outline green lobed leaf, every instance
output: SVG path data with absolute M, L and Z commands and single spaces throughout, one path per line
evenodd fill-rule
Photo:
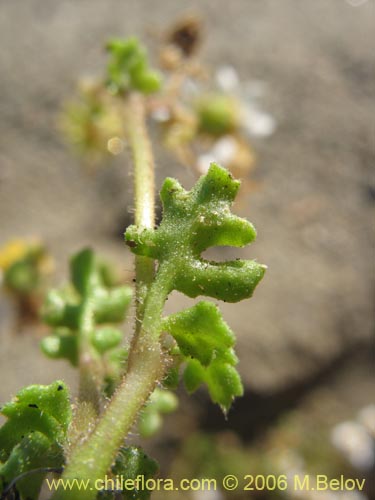
M 22 389 L 13 400 L 2 407 L 1 412 L 8 419 L 0 429 L 0 483 L 5 488 L 12 480 L 25 472 L 44 467 L 60 467 L 64 461 L 63 446 L 65 442 L 67 430 L 71 420 L 71 410 L 68 391 L 66 385 L 61 381 L 57 381 L 48 386 L 34 385 Z M 45 473 L 36 473 L 28 476 L 17 483 L 17 490 L 23 499 L 37 499 Z
M 126 314 L 132 298 L 132 289 L 128 286 L 117 286 L 111 289 L 106 289 L 98 287 L 94 290 L 93 297 L 93 308 L 95 320 L 97 324 L 106 323 L 116 323 L 124 321 Z
M 122 339 L 121 331 L 112 325 L 124 321 L 132 296 L 132 289 L 128 286 L 109 286 L 115 281 L 113 276 L 109 276 L 107 271 L 103 271 L 105 264 L 97 258 L 91 249 L 85 249 L 71 258 L 71 279 L 73 287 L 50 291 L 47 295 L 42 310 L 42 317 L 45 322 L 55 328 L 51 335 L 41 340 L 41 349 L 50 358 L 66 358 L 76 367 L 79 355 L 78 350 L 78 342 L 80 322 L 85 306 L 88 299 L 95 326 L 91 334 L 91 342 L 93 347 L 99 355 L 103 354 L 118 347 Z
M 78 349 L 77 336 L 72 334 L 66 328 L 61 328 L 54 332 L 54 334 L 46 337 L 41 340 L 40 345 L 42 352 L 48 357 L 52 359 L 68 359 L 74 367 L 78 365 Z
M 73 256 L 70 263 L 70 269 L 72 282 L 78 293 L 82 296 L 89 294 L 93 289 L 99 285 L 99 273 L 97 267 L 94 252 L 90 249 L 85 249 Z
M 73 329 L 77 328 L 78 324 L 78 306 L 76 303 L 76 296 L 70 292 L 72 291 L 62 290 L 50 290 L 46 296 L 41 311 L 41 315 L 44 322 L 51 326 L 58 326 Z
M 110 326 L 106 326 L 104 327 L 98 328 L 93 332 L 92 343 L 99 353 L 103 353 L 116 347 L 119 345 L 123 337 L 121 330 Z
M 176 340 L 181 353 L 187 358 L 196 358 L 203 366 L 208 366 L 215 357 L 223 356 L 226 352 L 232 348 L 235 342 L 235 336 L 223 319 L 219 310 L 212 302 L 202 301 L 194 306 L 181 312 L 168 316 L 163 323 L 165 330 L 169 332 Z
M 235 341 L 235 336 L 224 320 L 218 308 L 211 302 L 203 301 L 186 310 L 169 316 L 162 322 L 164 327 L 175 339 L 182 355 L 187 364 L 184 373 L 185 386 L 189 392 L 194 392 L 203 382 L 207 385 L 212 401 L 221 405 L 225 411 L 229 410 L 234 397 L 242 395 L 243 389 L 240 377 L 235 367 L 238 361 L 233 349 Z
M 188 361 L 187 366 L 184 372 L 184 383 L 189 393 L 194 392 L 203 382 L 207 385 L 210 396 L 213 402 L 218 404 L 223 408 L 224 412 L 228 411 L 232 403 L 234 398 L 243 395 L 243 387 L 240 376 L 234 366 L 222 360 L 218 359 L 212 362 L 207 368 L 202 365 L 196 360 L 192 360 Z
M 163 205 L 163 217 L 159 227 L 155 230 L 145 229 L 130 226 L 125 233 L 126 241 L 134 253 L 157 259 L 160 264 L 167 265 L 172 282 L 171 290 L 175 289 L 191 297 L 204 295 L 230 302 L 236 302 L 251 296 L 256 286 L 263 276 L 266 268 L 254 261 L 238 259 L 234 261 L 218 262 L 207 261 L 200 256 L 203 250 L 216 245 L 226 245 L 241 247 L 253 241 L 257 234 L 252 224 L 246 220 L 231 214 L 230 209 L 240 186 L 239 181 L 233 179 L 229 172 L 216 164 L 212 163 L 207 174 L 201 177 L 191 191 L 185 191 L 176 180 L 169 178 L 165 180 L 160 195 Z

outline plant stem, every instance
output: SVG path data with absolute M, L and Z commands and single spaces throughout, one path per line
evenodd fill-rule
M 82 304 L 80 313 L 79 324 L 79 372 L 80 376 L 79 385 L 79 402 L 89 406 L 91 410 L 92 418 L 94 418 L 99 414 L 101 407 L 101 396 L 100 391 L 101 381 L 101 377 L 99 365 L 100 361 L 93 351 L 91 344 L 90 337 L 94 328 L 93 311 L 90 297 L 87 297 Z
M 139 227 L 153 229 L 155 222 L 154 195 L 154 162 L 151 144 L 147 132 L 145 120 L 144 96 L 134 93 L 127 98 L 123 110 L 126 135 L 132 153 L 134 168 L 134 191 L 135 213 L 135 224 Z M 133 340 L 135 344 L 141 328 L 144 311 L 144 304 L 146 295 L 149 287 L 153 280 L 154 274 L 154 264 L 153 260 L 147 257 L 139 256 L 135 256 L 136 284 L 136 317 L 135 334 Z
M 92 500 L 96 498 L 95 481 L 103 479 L 114 460 L 118 451 L 132 427 L 139 412 L 153 391 L 163 375 L 165 368 L 159 341 L 162 322 L 161 315 L 167 296 L 171 289 L 169 269 L 160 267 L 156 277 L 150 288 L 146 299 L 144 321 L 132 353 L 131 361 L 124 379 L 88 439 L 73 450 L 68 464 L 63 475 L 63 479 L 89 479 L 92 490 L 80 490 L 80 500 Z M 75 500 L 77 493 L 76 491 L 59 491 L 53 498 L 61 500 Z
M 102 479 L 109 470 L 125 438 L 131 429 L 139 412 L 162 377 L 165 369 L 159 340 L 162 324 L 162 313 L 166 298 L 171 290 L 171 274 L 169 269 L 160 265 L 155 278 L 153 260 L 145 257 L 136 257 L 137 302 L 136 316 L 136 329 L 131 348 L 127 372 L 122 382 L 87 440 L 73 449 L 62 479 L 89 479 L 92 490 L 79 491 L 81 500 L 92 500 L 96 498 L 95 481 Z M 134 94 L 127 99 L 124 110 L 124 120 L 126 124 L 128 141 L 132 150 L 134 164 L 135 202 L 136 212 L 135 221 L 138 226 L 146 228 L 154 228 L 154 178 L 151 146 L 146 132 L 144 106 L 142 97 Z M 60 491 L 53 497 L 60 500 L 73 500 L 77 496 L 77 491 Z

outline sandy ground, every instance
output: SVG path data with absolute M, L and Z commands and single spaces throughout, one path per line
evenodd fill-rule
M 61 103 L 72 94 L 77 77 L 98 73 L 104 61 L 103 42 L 111 35 L 147 34 L 150 28 L 159 30 L 185 12 L 195 10 L 206 21 L 207 33 L 203 56 L 209 65 L 229 63 L 237 69 L 242 81 L 261 80 L 267 85 L 262 105 L 275 116 L 279 127 L 271 139 L 252 141 L 258 158 L 255 177 L 260 187 L 255 193 L 245 193 L 237 210 L 251 219 L 258 229 L 258 240 L 240 255 L 256 258 L 270 267 L 253 300 L 223 307 L 225 317 L 238 335 L 240 369 L 249 390 L 259 393 L 278 392 L 314 375 L 344 355 L 370 344 L 371 312 L 372 237 L 370 227 L 375 186 L 369 175 L 375 156 L 370 134 L 374 116 L 373 53 L 374 8 L 369 0 L 356 7 L 347 0 L 276 0 L 188 1 L 106 0 L 74 1 L 2 0 L 0 12 L 0 243 L 17 236 L 38 236 L 47 242 L 60 268 L 59 279 L 66 278 L 68 256 L 85 244 L 114 259 L 123 270 L 132 272 L 131 256 L 121 241 L 121 233 L 131 220 L 131 181 L 127 156 L 89 178 L 63 143 L 56 130 L 56 117 Z M 0 329 L 1 341 L 0 377 L 8 382 L 0 385 L 0 400 L 6 399 L 25 383 L 48 382 L 57 376 L 72 381 L 76 375 L 65 364 L 46 361 L 38 352 L 35 337 L 40 333 L 30 329 L 14 336 L 12 304 L 2 297 Z M 158 148 L 158 186 L 165 175 L 177 175 L 188 188 L 194 177 Z M 367 357 L 359 360 L 363 370 L 348 389 L 354 394 L 365 380 L 366 391 L 355 406 L 368 402 L 370 392 Z M 174 311 L 189 301 L 175 294 L 167 307 Z M 239 255 L 227 250 L 215 254 L 221 258 Z

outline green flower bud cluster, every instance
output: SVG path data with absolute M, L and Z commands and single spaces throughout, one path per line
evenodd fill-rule
M 219 136 L 231 133 L 239 127 L 240 121 L 240 115 L 237 102 L 230 96 L 224 94 L 215 93 L 205 95 L 198 99 L 195 105 L 196 112 L 197 112 L 199 128 L 201 132 L 215 136 Z
M 76 97 L 65 104 L 60 117 L 59 124 L 60 129 L 64 137 L 73 148 L 78 155 L 82 157 L 89 166 L 93 166 L 105 161 L 105 157 L 108 153 L 112 153 L 110 148 L 111 140 L 119 140 L 124 134 L 124 129 L 119 108 L 111 95 L 102 87 L 102 83 L 92 84 L 83 82 Z
M 71 261 L 70 269 L 72 286 L 61 290 L 53 290 L 48 293 L 42 309 L 42 318 L 46 323 L 54 328 L 53 333 L 42 340 L 41 345 L 42 350 L 49 358 L 67 358 L 75 367 L 78 363 L 79 357 L 79 347 L 81 330 L 86 329 L 89 320 L 89 335 L 91 346 L 98 356 L 105 357 L 106 365 L 116 371 L 126 354 L 121 346 L 123 335 L 122 331 L 116 325 L 124 321 L 132 296 L 132 289 L 128 286 L 111 286 L 113 279 L 107 266 L 98 260 L 90 249 L 86 249 L 75 255 Z
M 66 440 L 67 431 L 71 420 L 71 409 L 67 387 L 62 381 L 57 381 L 48 386 L 34 385 L 23 388 L 11 402 L 4 405 L 1 410 L 1 414 L 8 419 L 0 429 L 0 493 L 4 493 L 12 480 L 29 471 L 46 467 L 53 468 L 60 468 L 64 462 L 63 446 Z M 18 498 L 37 500 L 46 472 L 40 471 L 21 478 L 14 486 Z
M 161 83 L 161 78 L 159 73 L 150 69 L 145 50 L 136 37 L 132 37 L 127 39 L 112 39 L 107 44 L 107 49 L 110 55 L 110 59 L 107 70 L 107 84 L 111 92 L 115 94 L 122 93 L 131 90 L 137 90 L 143 93 L 147 94 L 155 92 L 159 90 Z

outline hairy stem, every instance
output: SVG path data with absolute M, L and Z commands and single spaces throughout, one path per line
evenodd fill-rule
M 127 372 L 121 384 L 86 441 L 73 449 L 62 479 L 89 479 L 91 488 L 79 492 L 81 500 L 92 500 L 96 498 L 96 487 L 107 473 L 127 435 L 131 429 L 139 412 L 163 376 L 165 368 L 159 341 L 162 325 L 162 313 L 165 301 L 171 289 L 171 274 L 169 269 L 160 266 L 154 278 L 154 261 L 146 257 L 136 257 L 137 300 L 136 319 L 136 329 L 131 348 Z M 126 100 L 124 111 L 128 140 L 132 151 L 134 164 L 135 199 L 136 213 L 135 221 L 138 226 L 146 228 L 154 228 L 154 182 L 153 163 L 150 143 L 146 132 L 144 106 L 142 96 L 132 95 Z M 75 499 L 78 491 L 60 491 L 53 497 L 60 500 Z
M 126 101 L 123 110 L 126 135 L 132 153 L 134 168 L 134 191 L 135 213 L 135 224 L 139 227 L 153 229 L 155 221 L 154 196 L 154 162 L 151 145 L 147 132 L 145 121 L 145 109 L 143 96 L 133 92 Z M 136 325 L 133 343 L 135 343 L 139 334 L 141 328 L 144 311 L 144 304 L 147 291 L 153 279 L 154 273 L 154 263 L 152 259 L 141 256 L 136 256 L 135 260 L 136 280 Z
M 96 488 L 109 470 L 126 436 L 130 431 L 139 412 L 163 376 L 165 368 L 159 341 L 162 324 L 161 314 L 167 297 L 171 287 L 169 270 L 161 267 L 147 294 L 144 311 L 144 321 L 137 340 L 133 348 L 127 373 L 112 399 L 88 439 L 73 450 L 69 461 L 63 475 L 63 479 L 88 479 L 93 490 L 80 491 L 80 500 L 93 500 L 97 493 Z M 53 498 L 61 500 L 72 500 L 76 498 L 77 490 L 73 491 L 58 491 Z
M 79 383 L 79 403 L 83 403 L 90 408 L 93 418 L 100 413 L 101 401 L 100 387 L 102 382 L 99 365 L 100 361 L 94 352 L 91 345 L 90 337 L 94 328 L 93 311 L 90 296 L 84 300 L 81 309 L 79 323 L 79 372 L 80 376 Z

